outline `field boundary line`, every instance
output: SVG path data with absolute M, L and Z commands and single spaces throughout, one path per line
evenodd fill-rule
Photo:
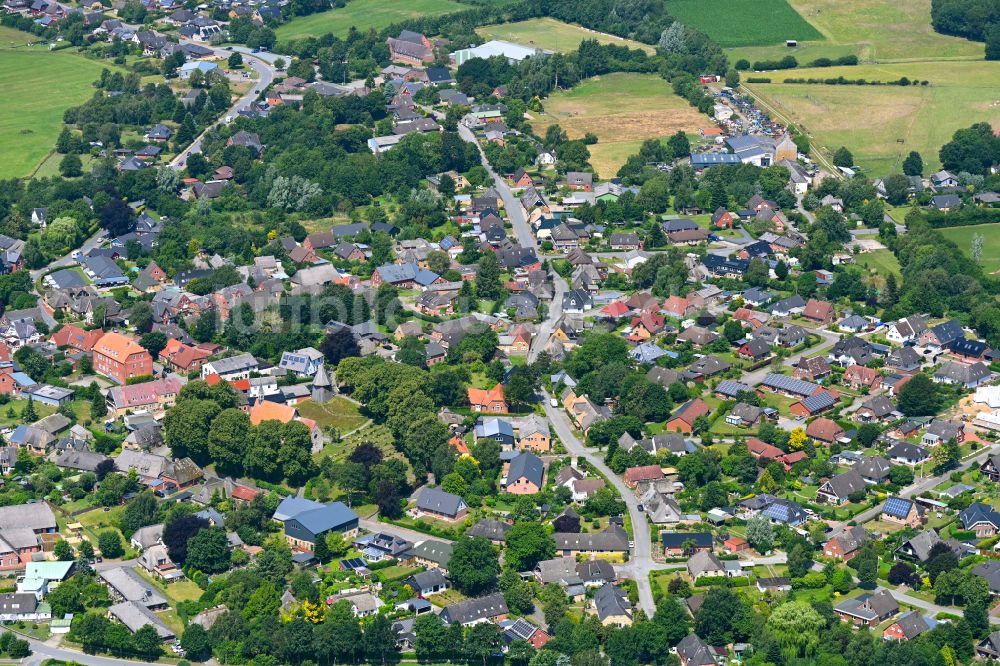
M 741 88 L 746 92 L 761 106 L 774 115 L 775 118 L 786 125 L 786 128 L 797 123 L 794 123 L 789 115 L 781 111 L 774 105 L 764 98 L 763 95 L 753 90 L 745 84 L 741 84 Z M 836 177 L 840 178 L 841 174 L 840 170 L 834 166 L 816 141 L 814 136 L 800 124 L 799 129 L 803 131 L 810 140 L 810 145 L 811 151 L 821 165 Z
M 47 161 L 55 155 L 57 151 L 54 148 L 45 155 L 32 170 L 27 177 L 29 179 L 33 179 L 37 173 Z

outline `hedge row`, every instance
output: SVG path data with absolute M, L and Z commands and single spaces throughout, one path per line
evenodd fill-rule
M 823 79 L 813 78 L 788 78 L 784 79 L 784 83 L 801 84 L 826 85 L 855 85 L 862 86 L 866 85 L 875 86 L 906 86 L 917 85 L 926 86 L 930 84 L 927 80 L 923 81 L 911 80 L 906 77 L 902 77 L 898 80 L 884 81 L 860 79 L 850 79 L 840 76 L 841 77 Z

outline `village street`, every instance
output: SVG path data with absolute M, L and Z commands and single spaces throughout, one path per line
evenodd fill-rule
M 250 89 L 234 102 L 228 112 L 213 124 L 207 127 L 191 144 L 172 159 L 169 166 L 179 169 L 185 168 L 188 155 L 201 152 L 201 144 L 205 134 L 228 122 L 227 118 L 234 117 L 241 111 L 248 109 L 258 97 L 261 91 L 266 90 L 275 77 L 277 70 L 272 63 L 265 60 L 257 55 L 243 52 L 242 55 L 246 64 L 253 68 L 258 75 L 258 79 L 252 81 Z M 228 58 L 230 54 L 229 49 L 215 49 L 216 55 L 223 59 Z

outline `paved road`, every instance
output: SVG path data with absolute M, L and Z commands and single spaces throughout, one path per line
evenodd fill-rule
M 537 254 L 539 250 L 536 238 L 530 225 L 527 221 L 527 214 L 520 201 L 513 193 L 504 178 L 493 170 L 486 158 L 481 146 L 470 129 L 459 124 L 459 134 L 463 140 L 476 145 L 480 152 L 482 164 L 494 181 L 494 187 L 501 196 L 507 216 L 510 221 L 518 242 L 523 247 L 533 248 Z M 554 272 L 551 273 L 554 285 L 554 294 L 546 320 L 542 322 L 532 341 L 527 360 L 532 363 L 544 347 L 556 323 L 562 315 L 562 297 L 569 287 L 564 280 Z
M 33 653 L 21 663 L 25 666 L 36 666 L 48 659 L 54 659 L 66 662 L 74 662 L 90 666 L 120 666 L 125 663 L 140 666 L 163 666 L 154 662 L 136 661 L 115 657 L 92 655 L 64 648 L 58 647 L 32 639 L 28 639 Z
M 414 543 L 425 541 L 431 539 L 447 543 L 453 543 L 451 540 L 427 534 L 392 524 L 379 521 L 376 515 L 371 519 L 359 519 L 359 526 L 367 531 L 375 533 L 382 532 L 403 538 Z
M 827 350 L 836 344 L 840 338 L 839 334 L 823 329 L 808 329 L 810 333 L 818 334 L 822 339 L 814 345 L 801 352 L 796 353 L 785 360 L 783 366 L 792 367 L 797 363 L 799 358 L 803 356 L 812 356 L 817 354 L 818 352 Z M 743 383 L 754 386 L 762 381 L 766 375 L 775 370 L 768 364 L 761 368 L 752 372 L 746 374 L 740 379 Z
M 601 455 L 587 449 L 575 435 L 566 413 L 558 407 L 554 408 L 550 405 L 550 395 L 543 391 L 545 413 L 564 446 L 570 454 L 581 457 L 602 473 L 618 491 L 627 507 L 633 528 L 634 547 L 631 554 L 629 571 L 634 575 L 637 585 L 640 604 L 648 618 L 655 614 L 655 603 L 648 575 L 649 571 L 656 569 L 658 564 L 653 561 L 650 531 L 644 515 L 638 508 L 638 502 L 633 493 L 624 483 L 620 477 L 607 467 Z
M 956 471 L 961 471 L 969 468 L 973 465 L 978 466 L 987 456 L 1000 450 L 1000 446 L 994 445 L 981 449 L 973 456 L 967 458 L 956 468 L 935 476 L 919 478 L 912 484 L 900 492 L 899 496 L 906 498 L 913 497 L 931 489 L 947 480 Z M 881 504 L 856 515 L 853 519 L 856 524 L 862 524 L 871 520 L 878 516 L 881 511 Z
M 556 324 L 562 315 L 562 307 L 563 297 L 569 288 L 567 282 L 554 271 L 549 272 L 554 284 L 553 298 L 550 304 L 547 318 L 541 322 L 532 340 L 527 359 L 528 363 L 534 362 L 547 343 L 554 330 Z
M 929 612 L 936 616 L 939 613 L 948 613 L 954 615 L 961 616 L 965 613 L 961 608 L 938 605 L 910 595 L 900 590 L 890 590 L 891 595 L 898 601 L 921 609 Z
M 537 251 L 537 242 L 526 219 L 526 213 L 518 198 L 513 195 L 505 179 L 500 175 L 496 173 L 488 162 L 481 146 L 470 129 L 460 124 L 458 128 L 459 135 L 464 141 L 475 144 L 480 152 L 482 164 L 493 179 L 495 187 L 503 200 L 506 213 L 512 225 L 519 244 L 523 247 L 533 248 Z
M 30 274 L 32 281 L 36 281 L 43 275 L 57 268 L 65 267 L 78 263 L 73 257 L 71 252 L 58 259 L 51 262 L 43 268 L 31 271 Z M 102 229 L 85 241 L 83 245 L 78 249 L 82 256 L 91 250 L 101 245 L 107 237 L 107 232 Z
M 244 62 L 252 67 L 258 73 L 258 78 L 248 92 L 238 99 L 226 113 L 217 121 L 208 127 L 184 150 L 175 157 L 168 165 L 178 169 L 185 168 L 187 156 L 201 151 L 202 140 L 206 133 L 225 123 L 228 116 L 235 116 L 238 112 L 248 109 L 257 98 L 261 92 L 269 86 L 273 80 L 276 70 L 273 65 L 260 58 L 258 54 L 244 54 Z M 227 58 L 231 53 L 228 49 L 213 49 L 218 57 Z

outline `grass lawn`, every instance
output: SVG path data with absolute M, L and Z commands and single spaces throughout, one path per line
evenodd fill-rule
M 18 622 L 15 625 L 20 633 L 25 633 L 36 640 L 43 641 L 47 640 L 51 635 L 50 625 L 46 623 L 28 622 Z M 7 663 L 20 663 L 16 661 L 11 661 Z
M 364 424 L 368 419 L 360 414 L 356 404 L 341 396 L 335 396 L 328 402 L 322 405 L 309 400 L 295 406 L 303 417 L 313 419 L 323 427 L 332 427 L 342 433 L 350 431 Z
M 0 49 L 5 50 L 30 48 L 40 50 L 44 50 L 44 46 L 36 46 L 28 47 L 29 43 L 40 42 L 44 42 L 44 39 L 29 33 L 6 26 L 0 26 Z
M 971 251 L 972 238 L 977 234 L 983 236 L 983 246 L 981 263 L 985 271 L 990 272 L 1000 270 L 1000 234 L 996 233 L 1000 230 L 1000 225 L 994 224 L 983 224 L 970 226 L 945 228 L 939 229 L 940 233 L 948 239 L 956 243 L 959 249 L 967 254 Z
M 139 566 L 134 569 L 138 574 L 148 581 L 157 589 L 174 605 L 180 602 L 187 601 L 195 601 L 201 598 L 203 592 L 199 586 L 189 579 L 185 578 L 168 584 L 150 574 Z
M 408 567 L 399 565 L 396 565 L 377 570 L 379 577 L 385 581 L 393 581 L 408 577 L 420 571 L 420 568 Z
M 666 8 L 669 14 L 685 25 L 702 30 L 723 47 L 752 46 L 783 44 L 787 39 L 806 40 L 820 40 L 823 36 L 790 6 L 787 0 L 715 0 L 711 3 L 700 0 L 667 0 Z
M 41 178 L 48 177 L 55 177 L 60 175 L 59 169 L 59 165 L 65 156 L 61 153 L 53 152 L 47 156 L 37 168 L 35 172 L 35 177 Z M 96 161 L 94 157 L 88 154 L 84 154 L 79 156 L 81 160 L 83 173 L 88 173 Z
M 61 505 L 61 507 L 65 512 L 70 513 L 92 506 L 90 496 L 88 496 L 78 500 L 77 500 Z
M 931 0 L 918 0 L 902 3 L 885 0 L 789 0 L 791 7 L 816 28 L 825 40 L 801 40 L 797 49 L 787 49 L 782 45 L 766 47 L 732 49 L 730 53 L 733 58 L 772 59 L 791 54 L 804 64 L 818 57 L 837 57 L 850 54 L 856 55 L 863 61 L 885 62 L 890 61 L 941 59 L 982 59 L 984 50 L 983 44 L 943 35 L 933 31 L 930 19 Z M 672 8 L 674 3 L 669 3 L 671 14 L 679 17 Z
M 629 154 L 637 151 L 642 139 L 667 137 L 679 131 L 692 133 L 708 124 L 708 119 L 671 91 L 670 85 L 657 75 L 616 73 L 589 79 L 570 90 L 557 92 L 544 102 L 546 111 L 533 120 L 533 129 L 540 134 L 544 134 L 546 126 L 558 123 L 572 138 L 579 138 L 589 131 L 599 138 L 598 144 L 589 146 L 592 164 L 600 175 L 606 178 L 614 176 Z
M 95 92 L 91 83 L 99 77 L 101 69 L 112 65 L 85 58 L 69 49 L 51 52 L 41 48 L 22 46 L 26 41 L 38 39 L 31 35 L 7 28 L 0 31 L 0 87 L 7 91 L 9 103 L 0 108 L 0 178 L 24 177 L 30 175 L 51 151 L 62 128 L 62 120 L 64 109 L 85 102 Z M 16 48 L 9 47 L 13 43 L 19 44 Z
M 28 401 L 23 399 L 9 401 L 6 405 L 0 405 L 0 427 L 13 426 L 15 427 L 23 422 L 20 416 Z M 39 420 L 56 412 L 56 408 L 36 402 L 34 402 L 34 408 Z
M 465 600 L 467 597 L 453 587 L 443 592 L 431 595 L 428 599 L 435 604 L 442 607 Z
M 345 216 L 337 217 L 338 216 L 306 220 L 299 220 L 308 233 L 329 232 L 332 226 L 350 223 L 350 219 Z
M 184 623 L 174 608 L 169 608 L 166 610 L 158 612 L 155 614 L 178 636 L 182 635 L 184 628 Z
M 755 436 L 757 433 L 757 428 L 744 428 L 727 423 L 725 419 L 725 415 L 721 415 L 712 425 L 709 431 L 712 434 L 722 436 Z
M 856 163 L 873 176 L 899 172 L 903 159 L 912 149 L 921 152 L 928 172 L 939 169 L 938 150 L 957 129 L 979 122 L 1000 123 L 1000 67 L 990 62 L 918 62 L 795 70 L 769 75 L 774 83 L 749 85 L 752 91 L 761 95 L 782 115 L 803 127 L 810 136 L 830 154 L 843 144 L 853 151 Z M 886 81 L 903 77 L 930 82 L 929 86 L 832 86 L 783 83 L 786 78 L 834 78 L 839 76 Z
M 414 18 L 446 14 L 463 10 L 468 8 L 450 0 L 354 0 L 343 7 L 294 19 L 280 26 L 276 31 L 279 41 L 313 36 L 319 37 L 329 32 L 343 38 L 353 26 L 363 33 L 373 28 L 379 30 L 391 24 Z
M 790 411 L 790 407 L 798 401 L 798 399 L 779 394 L 768 393 L 764 398 L 764 403 L 768 406 L 777 409 L 782 416 L 792 418 Z M 802 423 L 803 429 L 806 425 Z
M 863 267 L 869 271 L 873 271 L 883 279 L 891 273 L 899 277 L 900 273 L 900 265 L 894 254 L 889 249 L 883 249 L 856 255 L 856 264 Z
M 898 224 L 904 224 L 906 215 L 915 207 L 909 205 L 905 205 L 897 207 L 885 204 L 885 212 Z
M 201 598 L 203 591 L 198 585 L 189 579 L 184 579 L 168 584 L 165 589 L 168 596 L 172 599 L 178 602 L 187 601 L 195 601 Z
M 349 454 L 360 444 L 364 442 L 369 442 L 381 449 L 386 458 L 394 458 L 405 461 L 404 457 L 393 447 L 393 435 L 385 425 L 371 425 L 360 430 L 339 443 L 329 443 L 320 451 L 313 456 L 317 461 L 326 456 L 332 457 L 335 461 L 340 462 L 346 459 Z
M 583 39 L 597 39 L 599 43 L 620 45 L 642 50 L 652 54 L 656 50 L 651 46 L 635 41 L 592 31 L 576 25 L 546 17 L 517 22 L 482 26 L 476 29 L 477 34 L 486 39 L 504 40 L 557 52 L 567 52 L 577 49 Z
M 722 238 L 742 238 L 743 234 L 738 229 L 717 229 L 712 227 L 711 222 L 712 214 L 704 214 L 700 215 L 691 216 L 690 219 L 695 222 L 698 226 L 709 230 Z
M 77 522 L 81 523 L 86 528 L 90 528 L 94 530 L 101 530 L 109 528 L 116 527 L 124 510 L 124 504 L 107 510 L 103 507 L 87 512 L 76 517 Z

